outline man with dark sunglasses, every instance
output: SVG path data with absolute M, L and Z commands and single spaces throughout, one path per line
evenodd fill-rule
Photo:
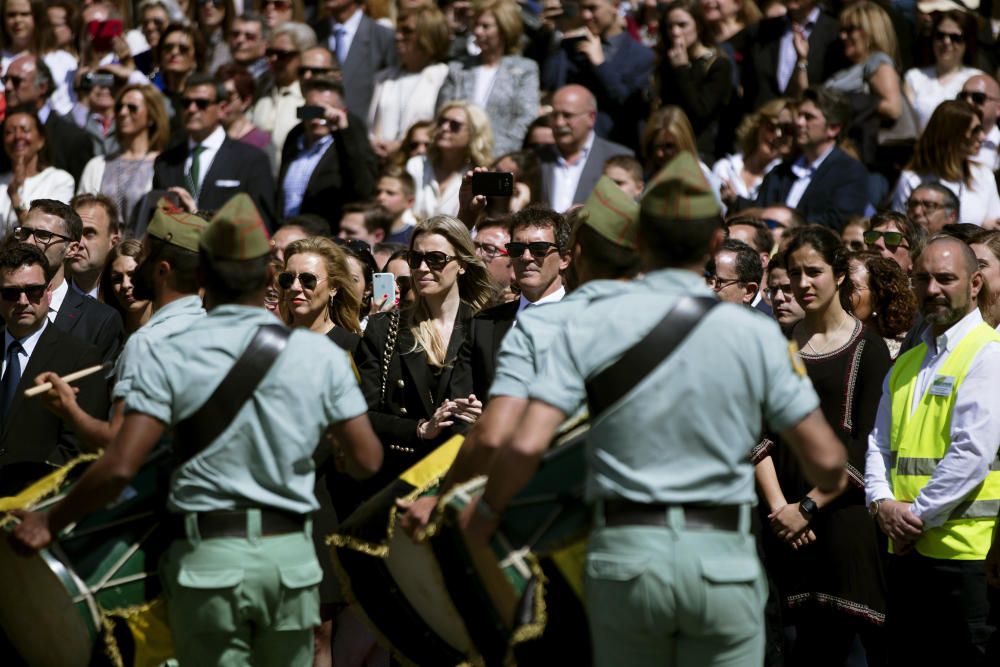
M 47 411 L 39 400 L 24 399 L 23 391 L 34 383 L 36 376 L 45 371 L 65 374 L 101 363 L 101 354 L 97 348 L 50 325 L 48 315 L 50 294 L 47 287 L 55 272 L 42 251 L 30 243 L 13 243 L 0 250 L 0 315 L 5 323 L 3 338 L 3 370 L 0 384 L 0 496 L 12 495 L 31 482 L 72 458 L 80 450 L 76 438 L 57 416 Z M 103 376 L 96 374 L 77 382 L 80 408 L 95 418 L 105 415 L 107 410 L 107 390 Z
M 276 29 L 272 34 L 265 53 L 274 76 L 274 86 L 268 94 L 259 98 L 253 107 L 252 118 L 253 124 L 270 134 L 275 153 L 280 154 L 289 131 L 299 123 L 296 112 L 305 102 L 299 80 L 299 67 L 302 62 L 302 53 L 316 45 L 315 34 L 306 24 L 294 22 L 287 22 Z
M 966 102 L 978 110 L 982 116 L 982 121 L 985 134 L 975 161 L 988 166 L 993 172 L 1000 168 L 1000 158 L 998 158 L 998 146 L 1000 146 L 1000 128 L 997 123 L 1000 112 L 1000 85 L 993 77 L 986 74 L 981 74 L 968 78 L 957 98 Z
M 186 192 L 181 201 L 194 200 L 192 213 L 198 210 L 217 210 L 239 192 L 245 192 L 252 197 L 270 230 L 274 229 L 276 220 L 273 205 L 274 184 L 270 160 L 264 152 L 254 146 L 229 138 L 221 124 L 229 96 L 225 86 L 210 76 L 202 74 L 193 74 L 186 82 L 179 104 L 181 114 L 187 134 L 187 141 L 180 143 L 160 154 L 154 162 L 153 188 L 159 190 L 178 189 Z
M 864 240 L 869 250 L 897 263 L 907 276 L 911 272 L 915 260 L 923 249 L 927 236 L 922 227 L 915 224 L 904 215 L 891 211 L 885 211 L 872 216 L 869 222 L 869 229 L 864 234 Z

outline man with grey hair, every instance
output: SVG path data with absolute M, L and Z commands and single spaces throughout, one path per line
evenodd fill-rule
M 259 98 L 253 108 L 252 121 L 258 127 L 270 133 L 276 154 L 280 154 L 289 131 L 298 124 L 297 111 L 305 102 L 298 78 L 298 71 L 302 61 L 302 53 L 306 50 L 315 47 L 317 43 L 315 32 L 305 23 L 287 22 L 282 24 L 272 33 L 265 53 L 274 77 L 274 86 L 268 95 Z
M 947 187 L 936 182 L 927 182 L 914 189 L 907 202 L 906 213 L 910 220 L 923 228 L 930 237 L 940 233 L 945 225 L 958 223 L 960 212 L 959 208 L 960 204 L 955 194 Z
M 1000 145 L 1000 128 L 996 125 L 1000 115 L 1000 85 L 993 77 L 986 74 L 979 74 L 967 80 L 957 98 L 963 100 L 978 110 L 982 116 L 982 122 L 985 133 L 978 153 L 974 160 L 988 166 L 992 172 L 1000 168 L 1000 158 L 998 158 L 998 145 Z

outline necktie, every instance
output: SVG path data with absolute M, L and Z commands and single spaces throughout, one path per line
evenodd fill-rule
M 343 66 L 347 56 L 346 29 L 342 26 L 336 26 L 334 30 L 336 41 L 335 49 L 338 61 L 341 66 Z
M 19 341 L 13 341 L 9 346 L 6 353 L 6 362 L 3 376 L 0 380 L 0 419 L 6 421 L 8 411 L 16 393 L 21 375 L 21 371 L 19 353 L 24 349 Z
M 200 144 L 195 146 L 192 152 L 189 176 L 190 186 L 189 190 L 193 196 L 197 197 L 200 190 L 200 156 L 206 148 Z

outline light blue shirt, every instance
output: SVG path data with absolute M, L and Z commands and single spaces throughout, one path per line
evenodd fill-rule
M 346 353 L 323 335 L 296 328 L 282 353 L 230 425 L 213 443 L 179 467 L 172 476 L 168 505 L 172 512 L 200 512 L 264 506 L 296 513 L 307 513 L 319 508 L 314 493 L 314 467 L 312 456 L 327 426 L 368 412 Z M 126 413 L 140 412 L 172 426 L 193 414 L 206 402 L 250 342 L 260 325 L 275 324 L 274 316 L 261 308 L 225 304 L 149 350 L 150 360 L 140 365 L 125 404 Z
M 723 302 L 710 311 L 672 354 L 617 403 L 593 420 L 587 441 L 588 477 L 586 487 L 588 499 L 622 498 L 642 503 L 673 503 L 740 504 L 755 500 L 753 473 L 749 455 L 765 424 L 779 432 L 798 423 L 820 404 L 801 362 L 774 320 L 745 307 Z M 648 333 L 683 296 L 712 296 L 700 275 L 685 270 L 660 270 L 624 285 L 619 295 L 592 301 L 557 336 L 544 360 L 543 370 L 530 387 L 530 397 L 551 404 L 570 416 L 586 398 L 586 381 L 617 360 Z
M 332 134 L 321 138 L 309 148 L 304 148 L 304 138 L 299 138 L 299 153 L 290 164 L 286 172 L 283 184 L 284 198 L 284 207 L 283 214 L 286 219 L 298 215 L 308 184 L 313 172 L 333 142 Z

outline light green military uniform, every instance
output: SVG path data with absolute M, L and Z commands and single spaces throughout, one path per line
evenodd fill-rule
M 318 587 L 322 574 L 308 528 L 299 532 L 262 537 L 259 509 L 247 511 L 247 537 L 200 538 L 196 513 L 264 507 L 300 515 L 316 510 L 312 454 L 327 425 L 362 415 L 367 409 L 346 354 L 324 336 L 303 330 L 293 331 L 287 345 L 235 419 L 214 442 L 174 471 L 167 505 L 172 512 L 185 514 L 186 538 L 175 540 L 160 565 L 175 649 L 181 665 L 312 665 L 312 628 L 320 623 Z M 209 397 L 262 325 L 276 323 L 273 316 L 262 308 L 223 304 L 195 323 L 151 349 L 149 362 L 140 366 L 125 403 L 126 413 L 140 412 L 172 425 L 192 415 Z M 269 250 L 258 215 L 244 194 L 220 210 L 202 241 L 208 248 L 239 248 L 229 259 L 261 256 Z
M 718 304 L 665 361 L 592 423 L 587 442 L 588 475 L 585 492 L 596 507 L 597 521 L 588 546 L 585 587 L 597 666 L 760 665 L 764 659 L 763 609 L 767 587 L 750 532 L 750 507 L 755 500 L 753 470 L 747 455 L 765 423 L 776 432 L 796 424 L 819 405 L 809 380 L 795 369 L 795 355 L 775 322 L 740 306 Z M 661 269 L 623 286 L 620 295 L 591 302 L 559 335 L 546 356 L 544 369 L 531 386 L 531 396 L 572 414 L 586 398 L 585 383 L 644 337 L 683 296 L 712 296 L 700 275 L 690 271 Z M 712 195 L 695 161 L 684 153 L 665 168 L 658 181 L 682 181 L 681 195 L 669 187 L 667 197 L 681 197 L 672 220 L 710 217 L 700 200 Z M 665 511 L 667 526 L 603 526 L 603 501 L 616 499 L 673 506 Z M 742 505 L 740 531 L 686 530 L 682 505 Z

